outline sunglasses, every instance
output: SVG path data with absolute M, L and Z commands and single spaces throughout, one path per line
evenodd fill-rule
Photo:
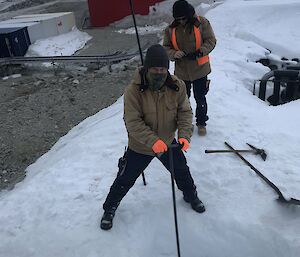
M 186 21 L 188 19 L 185 17 L 181 17 L 174 19 L 179 22 L 182 21 Z

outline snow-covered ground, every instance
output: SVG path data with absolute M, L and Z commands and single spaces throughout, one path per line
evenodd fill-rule
M 258 156 L 244 155 L 247 159 L 280 188 L 286 197 L 300 198 L 300 146 L 299 121 L 300 100 L 272 108 L 251 94 L 253 79 L 259 79 L 268 69 L 255 61 L 265 56 L 268 48 L 277 56 L 300 57 L 299 30 L 295 24 L 300 24 L 300 2 L 296 0 L 266 0 L 254 1 L 228 0 L 207 13 L 218 39 L 217 47 L 211 55 L 213 72 L 210 76 L 212 83 L 208 97 L 210 117 L 207 136 L 201 138 L 194 133 L 190 149 L 186 155 L 201 198 L 208 209 L 204 214 L 197 214 L 182 200 L 181 193 L 177 191 L 179 229 L 181 245 L 181 256 L 185 257 L 296 257 L 300 256 L 300 206 L 290 206 L 278 203 L 274 192 L 234 154 L 205 154 L 204 149 L 225 149 L 224 140 L 237 148 L 246 148 L 246 142 L 265 149 L 269 156 L 265 163 Z M 122 154 L 127 141 L 126 132 L 123 122 L 123 100 L 121 97 L 116 103 L 84 121 L 59 140 L 55 146 L 28 169 L 27 178 L 13 190 L 0 193 L 0 257 L 52 256 L 105 257 L 117 256 L 128 257 L 169 257 L 177 256 L 172 208 L 170 177 L 158 160 L 154 160 L 146 170 L 147 187 L 143 186 L 140 178 L 122 202 L 115 217 L 113 228 L 110 232 L 99 230 L 99 221 L 102 213 L 101 206 L 117 171 L 117 160 Z M 192 100 L 193 110 L 196 103 Z
M 143 27 L 137 27 L 140 36 L 141 35 L 153 33 L 161 33 L 168 25 L 168 23 L 164 23 L 166 22 L 162 23 L 158 26 L 151 26 L 151 25 Z M 116 32 L 120 33 L 131 34 L 135 34 L 135 28 L 133 27 L 131 28 L 125 29 L 121 29 Z

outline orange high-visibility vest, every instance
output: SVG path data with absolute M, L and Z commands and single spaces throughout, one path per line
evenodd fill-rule
M 196 52 L 199 48 L 200 49 L 202 41 L 200 28 L 194 26 L 194 31 L 196 43 Z M 171 41 L 173 46 L 175 50 L 179 51 L 180 50 L 177 43 L 176 36 L 176 28 L 173 28 L 171 33 Z M 208 62 L 209 62 L 209 55 L 197 58 L 197 61 L 198 65 L 202 65 Z M 199 21 L 200 21 L 200 17 L 197 17 Z

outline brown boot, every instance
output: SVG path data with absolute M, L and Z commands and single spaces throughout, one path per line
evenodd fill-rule
M 200 125 L 196 126 L 198 127 L 198 134 L 201 136 L 205 136 L 207 132 L 206 130 L 206 126 Z

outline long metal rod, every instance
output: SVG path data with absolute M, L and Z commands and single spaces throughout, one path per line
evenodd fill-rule
M 172 193 L 173 205 L 174 216 L 175 228 L 176 235 L 177 251 L 178 257 L 180 257 L 181 256 L 180 251 L 179 235 L 178 228 L 177 214 L 176 199 L 175 190 L 175 186 L 174 179 L 175 181 L 174 170 L 173 151 L 173 144 L 170 148 L 169 146 L 169 165 L 171 176 Z
M 137 40 L 138 45 L 140 54 L 141 62 L 142 65 L 144 65 L 142 52 L 140 42 L 139 36 L 136 23 L 135 14 L 133 2 L 132 0 L 129 0 L 131 11 L 131 13 L 133 20 L 135 28 L 135 29 Z
M 144 65 L 142 50 L 141 48 L 139 36 L 136 23 L 134 7 L 133 2 L 132 0 L 129 0 L 130 7 L 131 11 L 131 13 L 133 20 L 135 28 L 136 36 L 139 49 L 140 57 L 142 66 L 143 65 Z M 144 185 L 146 186 L 146 181 L 145 177 L 144 172 L 142 172 L 142 176 Z
M 240 152 L 255 152 L 255 150 L 205 150 L 205 153 L 225 153 Z
M 94 63 L 99 63 L 104 62 L 104 63 L 109 61 L 111 62 L 129 59 L 132 58 L 138 54 L 136 53 L 133 53 L 129 54 L 116 54 L 104 56 L 60 56 L 38 57 L 18 57 L 0 58 L 0 64 L 15 64 L 19 63 L 38 62 L 78 62 L 83 63 L 81 62 Z

